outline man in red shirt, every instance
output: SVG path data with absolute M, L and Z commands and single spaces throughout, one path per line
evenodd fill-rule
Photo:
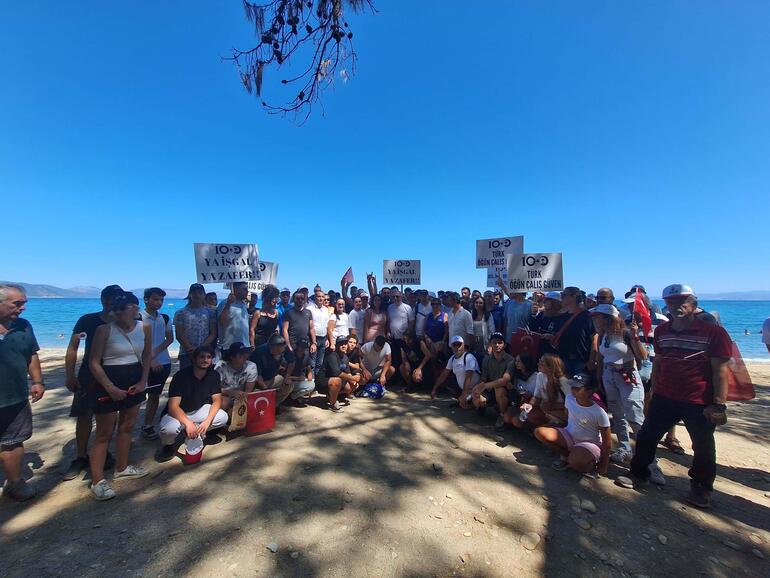
M 684 422 L 693 443 L 694 456 L 689 475 L 691 479 L 691 490 L 686 499 L 689 503 L 702 508 L 710 507 L 710 498 L 716 474 L 716 453 L 714 437 L 715 426 L 726 423 L 726 400 L 728 385 L 728 363 L 731 356 L 731 339 L 723 328 L 696 318 L 697 298 L 690 286 L 675 284 L 665 288 L 662 293 L 672 320 L 657 327 L 654 334 L 655 361 L 653 369 L 653 395 L 645 421 L 637 437 L 636 450 L 630 465 L 631 474 L 636 485 L 648 483 L 650 473 L 648 467 L 654 461 L 657 444 L 668 430 L 680 420 Z M 633 481 L 626 479 L 618 479 L 620 483 Z

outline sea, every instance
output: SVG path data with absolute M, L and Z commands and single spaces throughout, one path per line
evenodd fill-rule
M 762 341 L 761 331 L 764 321 L 770 317 L 770 301 L 700 301 L 700 306 L 708 312 L 718 312 L 723 325 L 737 344 L 745 361 L 770 363 L 770 355 Z M 100 299 L 31 298 L 23 315 L 32 325 L 41 348 L 62 348 L 66 346 L 76 321 L 83 314 L 101 310 Z M 180 299 L 166 299 L 162 311 L 173 318 L 174 312 L 185 305 L 187 301 Z

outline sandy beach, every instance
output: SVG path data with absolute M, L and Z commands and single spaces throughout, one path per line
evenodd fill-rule
M 610 477 L 593 481 L 549 468 L 552 458 L 534 439 L 513 431 L 495 432 L 492 419 L 450 408 L 449 398 L 430 401 L 428 394 L 391 391 L 382 401 L 356 400 L 339 416 L 315 407 L 283 410 L 273 432 L 255 437 L 240 437 L 207 447 L 201 464 L 185 468 L 178 459 L 159 465 L 152 458 L 157 445 L 135 434 L 131 459 L 152 470 L 147 478 L 114 484 L 119 497 L 101 504 L 89 498 L 88 479 L 60 482 L 61 471 L 73 456 L 74 420 L 67 418 L 70 396 L 63 386 L 63 350 L 42 350 L 48 391 L 34 408 L 35 436 L 26 444 L 25 475 L 39 488 L 39 498 L 26 504 L 0 501 L 1 576 L 217 576 L 663 576 L 770 576 L 770 437 L 766 426 L 770 397 L 770 363 L 749 366 L 758 394 L 753 401 L 729 404 L 729 423 L 717 431 L 719 469 L 712 511 L 698 511 L 684 504 L 691 452 L 685 428 L 678 433 L 690 455 L 677 457 L 661 447 L 658 456 L 668 484 L 639 492 L 618 488 L 611 480 L 623 470 L 611 465 Z

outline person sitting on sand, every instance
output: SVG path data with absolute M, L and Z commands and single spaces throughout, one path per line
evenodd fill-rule
M 383 335 L 376 335 L 373 340 L 361 346 L 362 372 L 362 383 L 366 384 L 374 382 L 378 382 L 384 387 L 389 379 L 395 374 L 396 368 L 392 366 L 391 348 Z
M 504 422 L 520 429 L 527 429 L 550 424 L 564 423 L 567 416 L 564 401 L 569 392 L 565 385 L 564 364 L 558 356 L 551 354 L 544 354 L 538 362 L 538 376 L 535 380 L 536 386 L 530 402 L 509 410 Z
M 514 392 L 512 381 L 514 358 L 505 351 L 505 340 L 502 332 L 493 332 L 490 337 L 490 342 L 492 350 L 492 354 L 485 357 L 482 362 L 481 381 L 474 388 L 472 393 L 474 406 L 479 409 L 484 408 L 489 404 L 496 404 L 498 409 L 496 427 L 501 428 L 505 425 L 504 417 L 512 401 Z
M 223 351 L 223 359 L 218 362 L 215 367 L 221 378 L 222 400 L 222 409 L 229 412 L 236 400 L 240 401 L 245 398 L 246 394 L 254 390 L 258 374 L 257 365 L 248 359 L 251 350 L 240 342 L 234 342 L 227 350 Z
M 178 435 L 184 432 L 186 440 L 186 462 L 192 461 L 192 456 L 202 451 L 202 440 L 209 430 L 214 430 L 224 427 L 228 420 L 227 413 L 221 409 L 222 399 L 220 374 L 212 367 L 214 355 L 213 349 L 207 346 L 201 346 L 192 355 L 193 365 L 177 372 L 173 377 L 169 388 L 168 413 L 160 420 L 160 437 L 162 446 L 156 454 L 157 461 L 162 462 L 172 459 L 175 452 L 174 444 Z
M 328 408 L 335 413 L 342 412 L 342 406 L 339 400 L 340 395 L 346 402 L 348 396 L 352 394 L 359 385 L 361 376 L 352 374 L 347 359 L 348 338 L 341 336 L 336 339 L 334 350 L 330 348 L 325 352 L 323 369 L 315 376 L 316 385 L 320 389 L 327 389 Z
M 468 409 L 472 407 L 472 391 L 481 379 L 478 363 L 473 354 L 465 350 L 465 345 L 463 337 L 455 334 L 450 340 L 450 345 L 454 354 L 448 361 L 446 366 L 437 379 L 431 393 L 431 399 L 435 399 L 437 392 L 452 372 L 456 377 L 457 387 L 460 391 L 458 401 L 461 408 Z
M 559 458 L 552 464 L 553 468 L 559 471 L 570 469 L 593 477 L 597 473 L 606 476 L 611 446 L 610 421 L 606 412 L 594 402 L 593 395 L 597 385 L 596 381 L 587 374 L 580 374 L 566 381 L 572 392 L 566 396 L 565 404 L 568 414 L 567 427 L 560 428 L 543 426 L 535 429 L 535 437 L 546 446 L 559 454 Z

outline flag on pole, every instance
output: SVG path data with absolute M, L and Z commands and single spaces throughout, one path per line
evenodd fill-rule
M 650 311 L 644 298 L 644 294 L 640 291 L 637 291 L 635 295 L 634 308 L 634 315 L 639 314 L 644 335 L 646 338 L 652 330 L 652 321 Z
M 352 284 L 354 282 L 354 278 L 352 270 L 352 267 L 349 267 L 343 276 L 341 280 L 343 284 L 348 285 Z

